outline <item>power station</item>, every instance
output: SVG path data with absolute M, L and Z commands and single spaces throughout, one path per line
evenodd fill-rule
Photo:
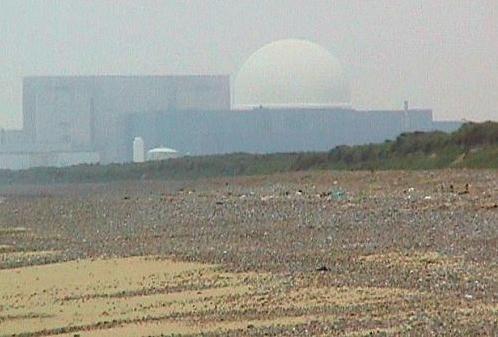
M 23 130 L 0 131 L 0 169 L 21 169 L 40 166 L 67 166 L 85 163 L 117 163 L 145 160 L 145 154 L 152 149 L 170 149 L 166 151 L 155 150 L 153 157 L 162 158 L 180 154 L 201 155 L 236 152 L 263 153 L 305 151 L 326 151 L 338 145 L 350 145 L 378 142 L 394 138 L 402 132 L 439 130 L 452 131 L 460 126 L 460 122 L 434 122 L 431 109 L 410 109 L 407 102 L 401 110 L 357 110 L 352 107 L 348 81 L 339 60 L 325 49 L 308 41 L 290 39 L 273 42 L 257 51 L 242 65 L 231 86 L 230 75 L 146 76 L 73 76 L 27 77 L 23 79 Z

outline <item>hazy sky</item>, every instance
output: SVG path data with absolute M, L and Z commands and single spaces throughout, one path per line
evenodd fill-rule
M 303 38 L 316 42 L 335 53 L 348 71 L 351 81 L 353 107 L 361 108 L 400 108 L 404 99 L 408 99 L 411 106 L 433 108 L 436 119 L 498 119 L 498 1 L 494 0 L 366 1 L 291 0 L 281 1 L 202 0 L 194 1 L 104 1 L 40 0 L 36 1 L 0 0 L 0 127 L 21 127 L 22 77 L 31 75 L 108 74 L 158 74 L 235 73 L 246 58 L 264 44 L 282 38 Z

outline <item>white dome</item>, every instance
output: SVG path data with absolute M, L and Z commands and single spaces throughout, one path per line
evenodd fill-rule
M 178 153 L 178 151 L 177 150 L 165 147 L 162 147 L 158 148 L 154 148 L 148 151 L 148 153 Z
M 321 46 L 304 40 L 288 39 L 271 43 L 254 52 L 240 69 L 236 77 L 234 85 L 234 98 L 235 108 L 243 109 L 253 107 L 319 107 L 342 106 L 350 104 L 350 95 L 349 86 L 340 63 L 337 58 Z
M 148 151 L 147 154 L 147 160 L 152 161 L 169 159 L 181 157 L 181 155 L 177 150 L 165 147 L 158 147 L 160 148 L 155 148 Z

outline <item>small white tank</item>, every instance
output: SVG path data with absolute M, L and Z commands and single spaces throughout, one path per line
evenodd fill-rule
M 152 149 L 147 152 L 147 160 L 149 161 L 162 160 L 176 158 L 183 156 L 177 150 L 165 147 L 159 147 L 161 148 L 156 148 Z
M 133 162 L 137 163 L 141 163 L 145 161 L 144 140 L 140 137 L 135 137 L 133 143 Z

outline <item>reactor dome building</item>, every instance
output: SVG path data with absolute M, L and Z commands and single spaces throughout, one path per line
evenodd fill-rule
M 234 87 L 234 109 L 248 109 L 257 107 L 274 108 L 329 108 L 349 106 L 351 101 L 349 85 L 339 60 L 323 47 L 308 41 L 293 39 L 287 39 L 271 43 L 254 52 L 240 69 L 235 78 Z
M 84 163 L 98 163 L 131 162 L 133 158 L 133 142 L 138 137 L 142 138 L 145 152 L 163 145 L 188 155 L 203 155 L 236 152 L 263 153 L 309 151 L 325 151 L 339 145 L 350 145 L 378 142 L 394 138 L 403 132 L 440 130 L 451 131 L 459 127 L 460 122 L 434 122 L 431 109 L 410 109 L 407 103 L 401 110 L 356 110 L 351 105 L 351 96 L 347 75 L 338 59 L 325 48 L 306 40 L 286 39 L 270 43 L 254 52 L 240 68 L 231 81 L 229 75 L 121 76 L 61 76 L 29 77 L 23 78 L 23 130 L 0 130 L 0 169 L 21 169 L 38 166 L 66 166 Z

